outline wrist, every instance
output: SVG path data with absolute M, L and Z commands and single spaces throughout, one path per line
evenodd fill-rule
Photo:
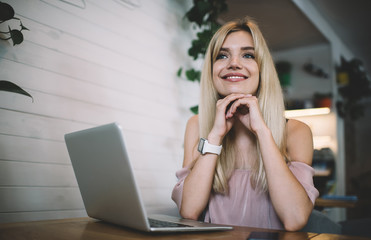
M 217 145 L 221 145 L 222 141 L 223 138 L 210 132 L 207 138 L 207 139 L 210 144 Z
M 222 145 L 216 145 L 209 143 L 207 139 L 202 138 L 201 137 L 197 148 L 199 152 L 203 155 L 207 153 L 211 153 L 213 154 L 220 155 L 222 149 Z
M 262 128 L 257 131 L 256 130 L 256 135 L 258 139 L 260 139 L 272 136 L 271 130 L 266 126 Z

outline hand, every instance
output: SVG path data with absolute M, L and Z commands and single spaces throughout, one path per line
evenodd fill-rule
M 214 124 L 212 129 L 209 134 L 208 139 L 209 143 L 220 145 L 225 135 L 229 132 L 232 127 L 235 120 L 234 118 L 227 118 L 226 115 L 228 108 L 232 103 L 238 99 L 242 98 L 247 95 L 241 94 L 231 94 L 226 97 L 217 101 L 216 108 L 216 114 Z
M 250 95 L 244 95 L 244 97 L 237 99 L 231 106 L 226 115 L 227 120 L 231 119 L 238 118 L 245 127 L 256 135 L 259 130 L 266 128 L 266 125 L 262 116 L 259 105 L 257 97 Z

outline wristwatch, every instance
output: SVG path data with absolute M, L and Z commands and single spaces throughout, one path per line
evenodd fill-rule
M 201 137 L 198 146 L 198 151 L 203 155 L 207 153 L 211 153 L 215 154 L 220 155 L 222 147 L 222 145 L 219 146 L 217 145 L 210 144 L 207 139 Z

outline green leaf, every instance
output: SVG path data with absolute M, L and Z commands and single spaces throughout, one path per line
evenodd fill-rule
M 13 8 L 8 4 L 6 3 L 0 2 L 0 20 L 1 22 L 9 20 L 13 18 L 15 13 Z
M 21 21 L 20 20 L 20 24 L 21 30 L 19 31 L 26 30 L 30 30 L 28 28 L 23 25 Z
M 9 29 L 10 35 L 13 42 L 13 46 L 19 44 L 21 44 L 22 43 L 24 38 L 23 37 L 23 33 L 22 35 L 21 31 L 13 29 L 12 31 L 8 25 Z
M 198 71 L 194 69 L 190 69 L 186 71 L 185 74 L 188 80 L 193 81 L 200 81 L 201 73 L 201 71 Z
M 197 105 L 190 108 L 190 109 L 192 113 L 197 114 L 198 114 L 198 112 L 199 106 Z
M 208 40 L 205 41 L 205 39 L 196 39 L 192 41 L 192 45 L 189 49 L 188 52 L 189 56 L 192 56 L 195 61 L 199 56 L 205 57 L 204 56 L 206 52 Z
M 187 12 L 185 16 L 187 17 L 190 22 L 195 22 L 200 28 L 204 23 L 205 17 L 210 11 L 211 8 L 212 10 L 212 6 L 209 2 L 209 0 L 194 0 L 193 2 L 194 4 L 192 8 Z
M 27 92 L 17 85 L 11 82 L 3 80 L 0 80 L 0 91 L 12 92 L 15 93 L 24 95 L 30 97 L 32 100 L 33 102 L 33 97 Z
M 181 77 L 182 71 L 183 70 L 182 67 L 180 67 L 177 72 L 177 76 L 180 77 Z

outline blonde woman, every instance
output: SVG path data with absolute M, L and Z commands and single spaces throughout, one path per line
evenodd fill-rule
M 215 223 L 295 231 L 301 229 L 307 222 L 318 192 L 313 185 L 313 170 L 311 166 L 313 150 L 312 135 L 308 126 L 298 121 L 284 119 L 284 106 L 282 92 L 272 58 L 264 39 L 256 23 L 249 18 L 228 23 L 221 27 L 211 39 L 206 55 L 201 80 L 201 99 L 199 107 L 199 114 L 190 118 L 187 124 L 185 135 L 183 168 L 177 172 L 178 182 L 174 188 L 172 197 L 178 206 L 181 216 L 185 218 L 202 220 Z

